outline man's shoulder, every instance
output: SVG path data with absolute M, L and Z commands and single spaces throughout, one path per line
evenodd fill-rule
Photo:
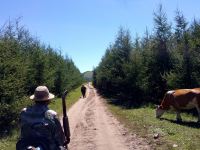
M 45 112 L 53 115 L 57 115 L 57 112 L 53 110 L 50 109 Z
M 21 110 L 21 114 L 25 114 L 27 112 L 27 108 L 26 107 L 22 109 Z
M 84 86 L 80 87 L 83 89 L 86 89 L 86 87 Z
M 26 112 L 27 108 L 26 107 L 22 109 L 21 112 Z
M 53 111 L 55 110 L 50 110 L 50 109 L 46 111 L 45 114 L 45 118 L 52 120 L 53 119 L 57 116 L 57 112 Z

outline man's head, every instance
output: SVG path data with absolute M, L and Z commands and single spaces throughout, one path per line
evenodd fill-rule
M 34 100 L 36 102 L 44 102 L 49 101 L 55 97 L 52 93 L 51 94 L 46 86 L 38 86 L 35 90 L 34 95 L 30 96 L 30 99 Z

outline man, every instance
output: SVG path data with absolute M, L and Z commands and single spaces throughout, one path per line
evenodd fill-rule
M 34 100 L 35 104 L 32 106 L 23 109 L 20 115 L 20 120 L 21 132 L 20 139 L 17 144 L 16 146 L 17 150 L 28 149 L 35 149 L 31 147 L 38 147 L 38 149 L 43 150 L 65 150 L 64 145 L 66 145 L 66 143 L 69 143 L 69 138 L 66 142 L 63 130 L 56 112 L 48 108 L 48 105 L 54 97 L 53 93 L 49 93 L 48 87 L 44 86 L 38 86 L 35 90 L 34 95 L 30 96 L 30 99 Z
M 82 97 L 85 98 L 86 90 L 86 88 L 83 84 L 81 88 Z

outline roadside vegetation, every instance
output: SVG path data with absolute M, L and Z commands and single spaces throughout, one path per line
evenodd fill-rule
M 71 106 L 81 97 L 81 86 L 79 86 L 79 87 L 68 93 L 67 97 L 66 98 L 66 102 L 67 112 Z M 58 113 L 58 114 L 62 115 L 62 102 L 61 98 L 57 98 L 59 99 L 55 99 L 50 105 L 50 108 L 57 111 Z
M 175 117 L 176 117 L 175 113 L 171 112 L 168 112 L 163 115 L 162 119 L 156 119 L 155 114 L 155 108 L 148 106 L 138 107 L 140 108 L 125 109 L 119 106 L 109 104 L 109 108 L 113 114 L 117 117 L 119 121 L 127 127 L 130 131 L 131 132 L 135 133 L 138 137 L 143 137 L 152 147 L 152 149 L 161 150 L 169 150 L 173 149 L 188 150 L 194 150 L 199 149 L 200 145 L 199 141 L 200 135 L 200 124 L 196 123 L 197 119 L 197 117 L 195 117 L 190 114 L 183 113 L 182 115 L 183 121 L 182 123 L 177 123 Z
M 17 141 L 17 139 L 19 136 L 19 128 L 15 128 L 18 126 L 16 126 L 9 134 L 5 136 L 0 138 L 0 150 L 15 150 L 15 146 Z M 81 96 L 80 87 L 79 87 L 75 89 L 70 92 L 69 93 L 66 100 L 67 109 L 69 109 L 80 97 Z M 60 117 L 62 116 L 62 102 L 61 98 L 55 98 L 57 99 L 53 100 L 49 107 L 54 110 L 57 111 Z M 27 101 L 31 101 L 29 100 L 27 99 Z
M 20 25 L 19 19 L 13 21 L 9 21 L 4 24 L 0 29 L 0 109 L 0 136 L 3 136 L 9 133 L 10 129 L 14 128 L 17 124 L 19 114 L 22 108 L 32 103 L 25 97 L 32 95 L 35 89 L 38 85 L 46 85 L 50 91 L 59 97 L 66 88 L 69 92 L 81 85 L 84 80 L 82 75 L 71 59 L 67 55 L 64 57 L 59 50 L 53 48 L 49 45 L 46 45 L 40 41 L 37 37 L 32 36 L 29 32 L 24 26 Z

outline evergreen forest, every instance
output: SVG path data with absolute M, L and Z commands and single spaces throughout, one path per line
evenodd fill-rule
M 9 21 L 4 24 L 0 29 L 0 109 L 0 128 L 1 132 L 7 132 L 12 127 L 17 125 L 19 114 L 22 108 L 27 106 L 31 104 L 31 100 L 28 100 L 30 95 L 34 93 L 35 88 L 39 85 L 44 85 L 48 87 L 49 91 L 57 96 L 61 96 L 62 92 L 66 89 L 69 91 L 73 89 L 78 87 L 83 81 L 83 77 L 78 68 L 74 64 L 72 60 L 66 55 L 65 57 L 61 54 L 60 50 L 55 49 L 50 46 L 43 43 L 36 37 L 30 34 L 29 30 L 20 24 L 20 19 L 16 19 L 15 21 Z
M 200 87 L 200 23 L 199 19 L 195 18 L 190 22 L 188 22 L 180 10 L 175 11 L 173 24 L 169 22 L 166 13 L 161 4 L 153 15 L 154 28 L 150 31 L 146 29 L 142 38 L 137 35 L 132 40 L 129 30 L 122 27 L 119 30 L 115 40 L 108 47 L 98 66 L 94 69 L 93 76 L 93 82 L 97 89 L 104 95 L 113 97 L 117 103 L 124 104 L 129 107 L 150 103 L 159 104 L 165 92 L 169 90 Z

